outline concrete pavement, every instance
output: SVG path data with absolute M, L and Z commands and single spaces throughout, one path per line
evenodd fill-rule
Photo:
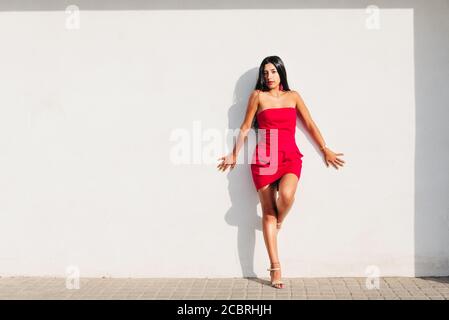
M 377 281 L 367 282 L 367 278 L 282 278 L 286 284 L 286 289 L 278 289 L 270 287 L 268 277 L 263 278 L 81 278 L 77 281 L 70 281 L 65 278 L 39 277 L 0 277 L 0 299 L 139 299 L 164 299 L 198 300 L 268 299 L 346 299 L 357 300 L 366 299 L 409 300 L 413 299 L 432 300 L 447 300 L 449 296 L 449 277 L 422 277 L 418 278 L 400 277 L 381 277 Z

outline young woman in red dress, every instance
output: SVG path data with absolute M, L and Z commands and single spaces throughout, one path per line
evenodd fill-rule
M 299 93 L 289 88 L 284 64 L 278 56 L 268 56 L 260 63 L 258 79 L 255 89 L 250 95 L 245 116 L 239 132 L 239 136 L 232 152 L 218 159 L 223 161 L 217 166 L 220 171 L 224 171 L 229 167 L 231 171 L 236 164 L 239 151 L 255 119 L 258 127 L 258 136 L 261 141 L 256 146 L 251 163 L 251 172 L 254 184 L 260 199 L 262 210 L 262 219 L 264 239 L 271 265 L 268 270 L 271 271 L 271 285 L 276 288 L 282 289 L 286 286 L 281 279 L 281 272 L 277 247 L 277 234 L 286 216 L 293 204 L 298 183 L 301 173 L 303 156 L 295 142 L 296 118 L 298 112 L 303 122 L 305 127 L 320 147 L 327 167 L 331 164 L 337 169 L 346 162 L 338 158 L 344 153 L 335 153 L 327 147 L 321 134 Z

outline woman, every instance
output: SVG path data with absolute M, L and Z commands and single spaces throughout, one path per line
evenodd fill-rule
M 250 96 L 244 120 L 240 128 L 239 136 L 233 150 L 229 155 L 218 158 L 223 161 L 217 166 L 219 170 L 224 171 L 230 166 L 230 171 L 235 167 L 239 151 L 250 129 L 255 117 L 262 132 L 262 142 L 257 144 L 251 164 L 252 178 L 260 199 L 262 210 L 262 219 L 264 239 L 271 265 L 269 269 L 271 276 L 271 286 L 280 289 L 286 287 L 281 280 L 281 272 L 277 249 L 277 234 L 286 216 L 293 204 L 294 198 L 302 167 L 302 154 L 295 143 L 296 115 L 298 110 L 305 126 L 318 145 L 323 153 L 326 165 L 332 164 L 336 169 L 346 162 L 336 157 L 344 153 L 335 153 L 326 146 L 318 128 L 312 119 L 307 108 L 298 92 L 289 89 L 285 68 L 281 59 L 277 56 L 269 56 L 264 59 L 260 65 L 257 83 L 255 89 Z

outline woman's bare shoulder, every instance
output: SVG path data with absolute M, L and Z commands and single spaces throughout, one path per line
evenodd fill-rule
M 298 91 L 290 89 L 290 95 L 295 96 L 299 95 Z
M 252 99 L 256 99 L 258 100 L 260 96 L 261 90 L 256 89 L 252 91 L 250 95 L 251 100 Z

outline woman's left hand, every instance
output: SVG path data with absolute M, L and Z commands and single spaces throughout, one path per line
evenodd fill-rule
M 342 160 L 337 157 L 337 156 L 344 155 L 343 153 L 335 153 L 331 150 L 329 148 L 325 148 L 323 152 L 324 154 L 326 165 L 328 168 L 330 162 L 337 170 L 339 169 L 338 166 L 339 165 L 343 167 L 343 163 L 345 163 L 346 162 Z

